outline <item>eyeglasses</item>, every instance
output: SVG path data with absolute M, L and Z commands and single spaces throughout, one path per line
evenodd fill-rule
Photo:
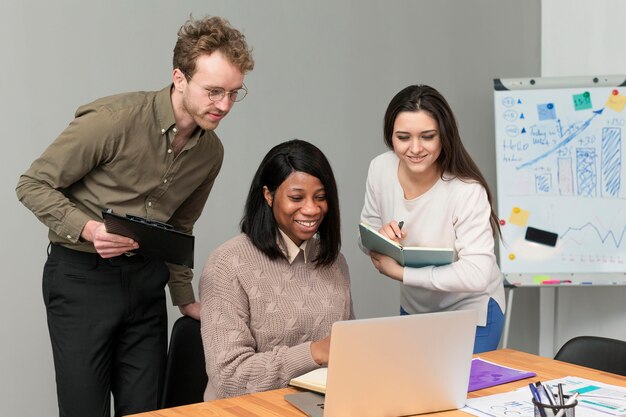
M 225 95 L 228 95 L 229 100 L 232 102 L 240 102 L 245 98 L 248 93 L 247 87 L 244 85 L 236 90 L 227 91 L 223 88 L 219 87 L 206 88 L 202 86 L 193 80 L 191 76 L 183 72 L 183 73 L 187 78 L 187 80 L 193 82 L 200 87 L 204 89 L 207 94 L 209 99 L 214 102 L 219 102 L 223 99 Z

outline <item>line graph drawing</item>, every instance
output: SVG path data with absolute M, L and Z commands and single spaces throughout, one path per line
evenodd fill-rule
M 518 166 L 517 165 L 517 170 L 525 168 L 534 164 L 550 155 L 560 148 L 568 144 L 586 129 L 591 123 L 595 118 L 603 113 L 604 108 L 594 111 L 592 116 L 576 129 L 575 129 L 570 133 L 565 132 L 567 135 L 565 139 L 563 140 L 553 148 L 541 155 Z
M 596 225 L 591 222 L 588 222 L 583 225 L 579 227 L 569 227 L 560 235 L 560 239 L 564 239 L 569 234 L 572 232 L 583 232 L 588 229 L 593 230 L 599 239 L 602 244 L 605 244 L 610 238 L 610 242 L 613 243 L 616 248 L 620 248 L 624 238 L 626 234 L 626 225 L 622 228 L 621 232 L 617 233 L 617 234 L 610 230 L 604 233 L 602 233 Z

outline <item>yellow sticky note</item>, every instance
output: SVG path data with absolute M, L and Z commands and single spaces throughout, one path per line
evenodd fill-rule
M 518 207 L 514 207 L 511 212 L 509 219 L 509 223 L 514 224 L 521 227 L 525 227 L 527 224 L 529 215 L 529 211 L 522 209 Z
M 541 284 L 542 282 L 550 279 L 550 276 L 546 275 L 536 275 L 534 276 L 533 277 L 533 283 L 536 284 Z
M 606 107 L 610 108 L 615 111 L 618 112 L 622 112 L 624 109 L 626 105 L 626 96 L 621 94 L 615 95 L 611 94 L 613 95 L 610 95 L 606 103 L 605 102 Z

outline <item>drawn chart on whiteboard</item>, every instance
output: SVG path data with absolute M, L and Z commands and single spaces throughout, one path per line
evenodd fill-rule
M 501 266 L 504 273 L 547 273 L 626 272 L 626 114 L 626 87 L 616 87 L 586 87 L 495 91 L 497 178 L 498 213 L 501 220 L 503 239 L 500 250 Z

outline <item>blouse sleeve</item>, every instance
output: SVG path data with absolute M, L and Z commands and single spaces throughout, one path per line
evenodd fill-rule
M 463 188 L 468 192 L 459 192 L 456 201 L 455 215 L 453 219 L 453 226 L 456 237 L 455 249 L 458 254 L 458 260 L 448 265 L 436 267 L 411 268 L 405 267 L 403 281 L 405 285 L 421 287 L 431 290 L 450 292 L 484 292 L 495 277 L 493 273 L 496 262 L 494 251 L 494 239 L 490 222 L 491 207 L 484 188 L 477 183 Z
M 374 161 L 372 161 L 369 166 L 366 184 L 366 188 L 363 208 L 362 209 L 360 221 L 369 225 L 377 231 L 382 225 L 381 215 L 379 211 L 378 198 L 380 198 L 380 194 L 377 188 L 377 184 L 375 170 Z M 358 242 L 358 246 L 364 253 L 369 255 L 369 250 L 362 245 L 361 240 L 359 235 Z
M 379 210 L 379 205 L 378 198 L 380 198 L 380 193 L 377 186 L 377 176 L 375 172 L 374 160 L 369 166 L 366 184 L 364 203 L 361 215 L 361 221 L 371 226 L 376 229 L 380 228 L 382 226 L 382 222 Z
M 274 389 L 286 386 L 290 379 L 319 367 L 311 356 L 310 341 L 291 347 L 279 345 L 266 352 L 257 352 L 255 340 L 249 327 L 250 319 L 250 311 L 247 295 L 239 282 L 237 269 L 238 259 L 237 254 L 220 252 L 219 248 L 207 261 L 200 281 L 201 319 L 202 336 L 205 353 L 207 374 L 211 385 L 216 388 L 217 396 L 221 398 Z

